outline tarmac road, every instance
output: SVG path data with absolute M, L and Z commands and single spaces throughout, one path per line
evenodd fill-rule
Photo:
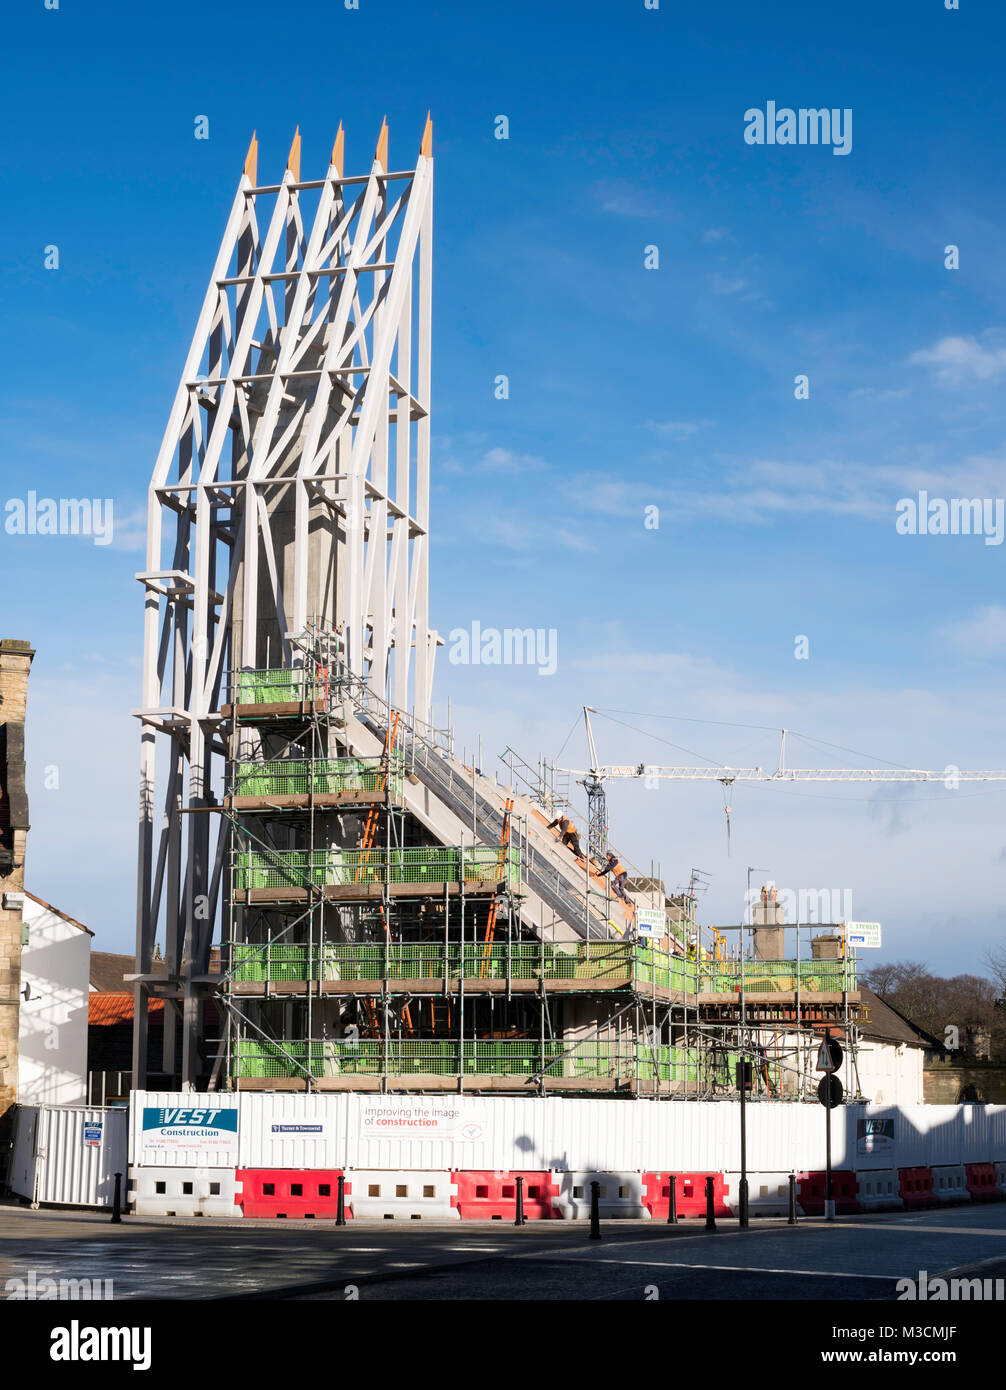
M 1006 1203 L 840 1218 L 833 1223 L 805 1218 L 793 1229 L 778 1221 L 756 1221 L 744 1232 L 732 1221 L 720 1221 L 716 1233 L 707 1233 L 701 1220 L 679 1224 L 602 1222 L 602 1240 L 589 1241 L 587 1223 L 531 1223 L 520 1229 L 501 1222 L 430 1225 L 350 1222 L 346 1228 L 309 1220 L 224 1222 L 215 1220 L 127 1217 L 117 1226 L 104 1214 L 27 1209 L 13 1204 L 0 1205 L 0 1294 L 10 1279 L 43 1278 L 112 1279 L 115 1299 L 185 1299 L 282 1298 L 337 1300 L 711 1300 L 885 1300 L 895 1298 L 897 1280 L 961 1270 L 1001 1279 L 1006 1269 Z

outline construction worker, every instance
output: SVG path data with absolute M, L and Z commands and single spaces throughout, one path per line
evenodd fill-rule
M 576 826 L 567 816 L 561 814 L 552 821 L 547 828 L 551 829 L 556 827 L 560 830 L 561 843 L 569 848 L 579 860 L 582 856 L 582 851 Z
M 625 890 L 625 886 L 627 879 L 627 871 L 614 854 L 609 851 L 606 855 L 606 864 L 598 873 L 602 878 L 610 872 L 612 876 L 612 889 L 619 898 L 628 905 L 632 907 L 632 902 Z

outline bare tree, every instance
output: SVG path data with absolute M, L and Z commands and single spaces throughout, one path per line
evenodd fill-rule
M 983 963 L 988 969 L 996 982 L 1001 996 L 1006 996 L 1006 944 L 987 950 L 983 958 Z

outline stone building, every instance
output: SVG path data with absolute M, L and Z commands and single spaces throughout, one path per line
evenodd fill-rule
M 29 824 L 24 745 L 28 679 L 34 652 L 27 641 L 4 639 L 0 643 L 0 1142 L 6 1135 L 17 1094 L 19 1018 L 21 991 L 21 959 L 23 932 L 24 871 L 26 840 Z

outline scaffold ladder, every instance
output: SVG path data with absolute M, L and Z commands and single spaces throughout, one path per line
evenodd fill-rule
M 380 817 L 380 802 L 374 802 L 369 810 L 360 847 L 362 852 L 355 881 L 359 882 L 368 864 L 370 854 L 373 849 Z M 390 773 L 390 760 L 393 750 L 398 726 L 399 716 L 397 710 L 392 716 L 386 735 L 376 790 L 380 792 L 386 792 Z
M 511 818 L 514 805 L 514 798 L 507 798 L 504 809 L 500 841 L 497 851 L 496 870 L 495 880 L 497 884 L 505 878 L 506 855 L 509 847 L 511 828 Z M 482 959 L 480 963 L 479 977 L 484 978 L 488 975 L 495 932 L 498 909 L 498 894 L 494 894 L 489 910 Z

